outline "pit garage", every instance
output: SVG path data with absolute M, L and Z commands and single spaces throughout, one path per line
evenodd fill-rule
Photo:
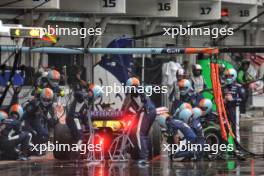
M 93 175 L 97 176 L 152 175 L 263 175 L 264 139 L 263 123 L 264 115 L 264 11 L 263 0 L 97 0 L 1 0 L 0 5 L 0 174 L 5 175 Z

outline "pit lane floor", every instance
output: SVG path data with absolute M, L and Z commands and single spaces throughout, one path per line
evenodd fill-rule
M 253 176 L 258 175 L 264 175 L 264 158 L 249 158 L 245 161 L 239 161 L 235 159 L 211 161 L 187 162 L 169 162 L 165 154 L 155 158 L 148 167 L 140 167 L 131 161 L 128 163 L 110 163 L 108 162 L 102 163 L 79 161 L 80 162 L 72 161 L 60 161 L 54 160 L 51 154 L 49 154 L 44 157 L 32 157 L 30 161 L 25 162 L 11 161 L 0 161 L 0 176 L 67 176 L 71 176 L 75 175 L 79 176 L 83 175 L 88 176 L 145 176 L 150 175 L 154 176 L 159 175 L 184 175 L 191 176 L 195 175 L 199 176 L 208 175 L 249 175 Z M 251 151 L 258 153 L 264 153 L 264 118 L 256 120 L 248 119 L 244 120 L 241 124 L 241 139 L 243 146 L 244 146 Z

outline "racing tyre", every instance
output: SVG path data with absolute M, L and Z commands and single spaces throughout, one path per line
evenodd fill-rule
M 72 138 L 71 133 L 67 125 L 65 124 L 58 123 L 55 127 L 54 130 L 54 144 L 72 144 Z M 55 158 L 61 160 L 67 160 L 71 159 L 71 153 L 67 151 L 58 151 L 54 150 L 53 153 Z
M 209 129 L 205 129 L 205 142 L 211 146 L 214 144 L 217 144 L 218 146 L 222 143 L 221 138 L 220 131 L 215 128 L 207 128 Z M 221 154 L 222 153 L 217 153 L 217 154 L 210 152 L 208 152 L 207 155 L 208 159 L 211 160 L 217 159 Z
M 151 148 L 150 150 L 151 156 L 151 158 L 153 158 L 159 155 L 160 155 L 161 151 L 161 144 L 162 136 L 161 132 L 160 127 L 157 121 L 154 121 L 153 126 L 152 124 L 152 128 L 150 132 L 151 142 L 151 146 L 150 144 Z
M 217 129 L 213 128 L 208 128 L 210 129 L 205 129 L 205 137 L 206 143 L 211 145 L 216 144 L 220 145 L 221 143 L 221 137 L 220 133 Z

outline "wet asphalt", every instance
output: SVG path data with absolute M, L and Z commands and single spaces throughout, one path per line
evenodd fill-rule
M 164 175 L 194 176 L 213 175 L 219 175 L 223 176 L 228 175 L 248 175 L 252 176 L 259 175 L 264 175 L 264 158 L 257 158 L 249 157 L 244 161 L 240 161 L 235 158 L 220 160 L 209 161 L 189 162 L 170 162 L 165 154 L 152 160 L 148 167 L 141 167 L 131 161 L 122 163 L 108 162 L 104 162 L 68 161 L 60 161 L 56 160 L 50 155 L 46 156 L 43 158 L 32 158 L 31 161 L 24 162 L 12 161 L 0 161 L 0 176 L 75 176 L 131 176 L 145 176 L 149 175 L 153 176 Z M 260 120 L 245 120 L 241 125 L 241 142 L 244 147 L 255 153 L 264 153 L 264 119 Z

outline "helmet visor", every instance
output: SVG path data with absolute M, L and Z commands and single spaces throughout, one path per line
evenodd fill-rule
M 52 84 L 57 85 L 55 86 L 59 85 L 59 80 L 57 79 L 51 79 Z
M 233 75 L 225 75 L 225 78 L 230 78 L 228 79 L 232 78 L 231 79 L 235 76 Z
M 41 101 L 44 106 L 47 106 L 52 103 L 52 100 L 48 98 L 41 98 Z
M 11 118 L 14 119 L 19 119 L 20 118 L 18 113 L 16 112 L 12 112 L 10 115 Z
M 182 91 L 187 91 L 188 87 L 179 87 L 179 90 Z
M 199 108 L 203 111 L 207 111 L 208 108 L 206 107 L 201 107 Z

